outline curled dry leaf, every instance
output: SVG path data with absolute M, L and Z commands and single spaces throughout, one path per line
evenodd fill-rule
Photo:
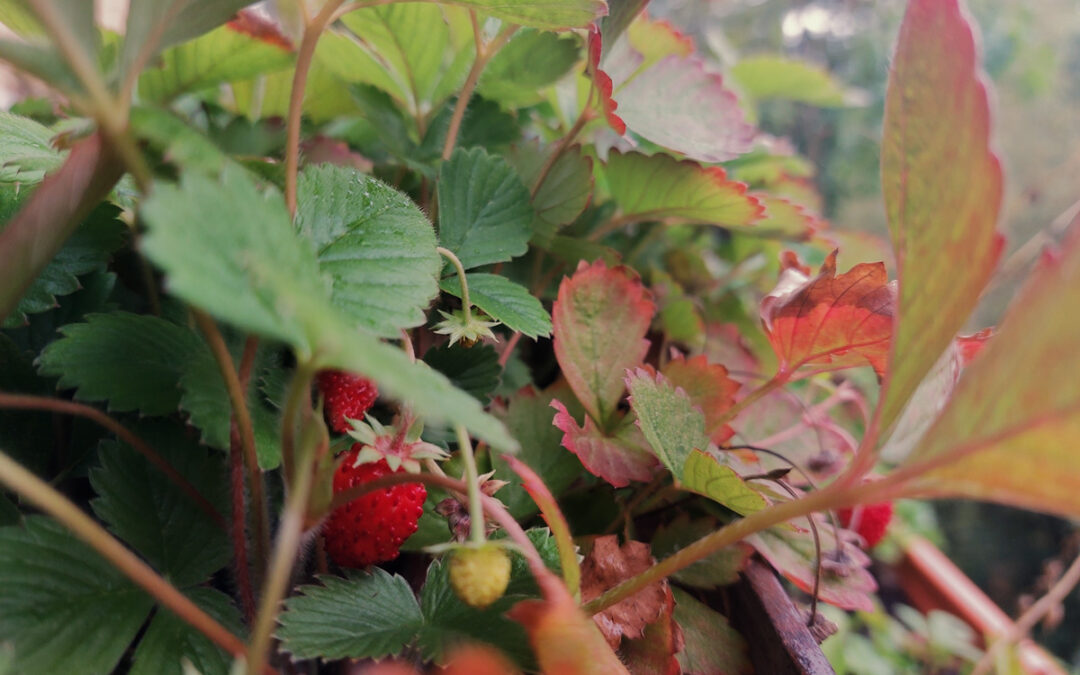
M 596 538 L 592 550 L 582 563 L 582 601 L 586 603 L 623 581 L 648 569 L 654 563 L 648 545 L 642 542 L 628 541 L 620 547 L 614 534 Z M 656 621 L 672 609 L 671 591 L 666 581 L 649 586 L 628 598 L 595 615 L 593 619 L 612 648 L 617 648 L 624 637 L 635 639 L 643 637 L 646 626 Z
M 829 365 L 831 370 L 870 364 L 881 377 L 886 372 L 896 298 L 896 283 L 888 281 L 884 263 L 863 263 L 840 275 L 836 274 L 836 250 L 825 259 L 817 278 L 808 278 L 794 265 L 785 267 L 777 287 L 761 302 L 760 315 L 770 342 L 780 362 L 781 372 L 789 374 L 806 365 Z
M 684 646 L 684 637 L 681 628 L 675 620 L 673 615 L 675 603 L 673 594 L 669 591 L 666 606 L 657 620 L 646 626 L 642 638 L 624 640 L 618 652 L 633 675 L 680 675 L 682 671 L 677 656 Z

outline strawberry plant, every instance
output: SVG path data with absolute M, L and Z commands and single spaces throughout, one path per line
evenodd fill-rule
M 49 101 L 26 101 L 0 120 L 0 673 L 334 672 L 339 661 L 397 658 L 420 672 L 747 673 L 746 641 L 712 591 L 732 583 L 755 555 L 789 581 L 819 636 L 818 601 L 849 610 L 875 607 L 867 551 L 887 529 L 894 499 L 967 497 L 1068 516 L 1080 515 L 1079 465 L 1071 446 L 1080 431 L 1080 322 L 1067 308 L 1080 306 L 1080 230 L 1045 253 L 997 329 L 960 336 L 1004 249 L 997 227 L 1003 182 L 973 30 L 958 0 L 909 0 L 891 65 L 881 148 L 881 174 L 892 247 L 876 260 L 852 260 L 842 228 L 823 221 L 809 162 L 754 126 L 759 101 L 780 97 L 820 106 L 843 104 L 844 88 L 815 67 L 780 57 L 751 57 L 721 68 L 669 23 L 649 17 L 641 0 L 387 2 L 354 0 L 132 0 L 120 33 L 95 26 L 92 2 L 0 0 L 0 19 L 15 35 L 0 40 L 0 58 L 51 87 Z

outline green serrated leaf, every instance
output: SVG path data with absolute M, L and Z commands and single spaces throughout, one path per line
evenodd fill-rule
M 467 275 L 471 303 L 512 330 L 518 331 L 531 338 L 548 337 L 551 333 L 552 328 L 550 316 L 539 300 L 525 288 L 499 275 L 483 273 L 472 273 Z M 462 296 L 460 279 L 455 275 L 442 280 L 439 285 L 442 290 L 459 298 Z
M 183 43 L 164 52 L 153 68 L 145 69 L 138 80 L 139 95 L 144 101 L 156 103 L 165 102 L 182 93 L 197 92 L 227 82 L 249 78 L 289 68 L 294 56 L 281 46 L 271 44 L 227 27 L 221 27 L 196 39 Z
M 466 269 L 497 262 L 507 261 L 527 252 L 534 215 L 529 193 L 514 171 L 502 158 L 490 155 L 480 147 L 469 150 L 459 148 L 440 169 L 438 195 L 440 212 L 439 235 L 441 243 L 457 255 Z
M 369 573 L 351 572 L 344 578 L 328 576 L 319 576 L 320 585 L 301 586 L 299 594 L 286 601 L 277 636 L 282 640 L 285 651 L 300 659 L 380 658 L 397 653 L 413 640 L 423 625 L 424 617 L 407 581 L 400 576 L 392 575 L 378 567 L 371 567 Z
M 657 456 L 673 474 L 678 482 L 684 479 L 684 466 L 693 451 L 706 449 L 710 443 L 705 431 L 705 420 L 700 408 L 694 407 L 685 391 L 677 388 L 661 375 L 638 369 L 627 376 L 626 381 L 629 390 L 631 407 L 637 415 L 639 426 Z
M 554 83 L 570 71 L 580 58 L 581 39 L 571 33 L 560 34 L 532 29 L 525 29 L 518 32 L 496 55 L 484 69 L 478 88 L 480 95 L 499 101 L 504 106 L 515 108 L 534 104 L 542 100 L 541 89 Z
M 45 516 L 29 516 L 22 526 L 0 528 L 0 612 L 0 636 L 15 648 L 14 671 L 23 675 L 54 675 L 58 673 L 84 673 L 88 675 L 105 675 L 112 672 L 145 620 L 153 604 L 152 599 L 92 550 L 65 530 L 60 524 Z
M 348 168 L 323 165 L 304 169 L 298 181 L 298 209 L 295 220 L 297 230 L 315 246 L 321 270 L 333 281 L 332 301 L 361 326 L 380 336 L 397 337 L 402 328 L 410 328 L 424 323 L 424 311 L 437 293 L 436 276 L 442 266 L 433 229 L 422 212 L 404 195 L 375 179 Z
M 0 111 L 0 172 L 0 182 L 19 182 L 24 186 L 41 181 L 46 173 L 56 168 L 62 163 L 63 154 L 52 147 L 51 142 L 53 134 L 48 128 L 31 119 Z
M 206 636 L 169 611 L 159 610 L 154 616 L 135 651 L 130 675 L 186 675 L 181 664 L 181 659 L 186 659 L 195 667 L 200 675 L 229 675 L 233 664 L 233 656 L 210 641 Z M 187 597 L 235 635 L 244 635 L 244 627 L 238 610 L 230 597 L 213 588 L 198 587 L 185 590 Z
M 48 376 L 59 376 L 58 388 L 76 388 L 75 398 L 85 401 L 108 401 L 109 410 L 124 411 L 138 410 L 149 415 L 165 415 L 177 411 L 181 393 L 178 385 L 184 363 L 204 347 L 198 336 L 189 329 L 152 316 L 116 312 L 87 316 L 87 323 L 69 324 L 60 329 L 64 337 L 51 343 L 42 353 L 38 361 L 41 373 Z
M 498 360 L 498 355 L 493 346 L 485 344 L 479 344 L 467 347 L 459 343 L 454 345 L 431 348 L 424 354 L 423 361 L 436 370 L 442 373 L 457 387 L 471 394 L 485 406 L 490 400 L 491 394 L 498 386 L 502 369 Z
M 123 244 L 127 236 L 127 227 L 116 218 L 120 210 L 109 204 L 102 204 L 96 208 L 65 242 L 60 250 L 31 283 L 20 299 L 14 311 L 3 322 L 4 327 L 16 327 L 25 323 L 27 315 L 45 312 L 57 306 L 57 298 L 73 293 L 81 288 L 78 275 L 104 270 L 112 252 Z M 19 199 L 20 204 L 24 203 L 31 191 L 25 189 Z M 9 188 L 4 187 L 0 195 L 6 197 Z
M 447 566 L 437 559 L 429 566 L 427 578 L 421 593 L 421 604 L 425 623 L 417 637 L 418 646 L 425 658 L 442 661 L 451 648 L 463 642 L 484 642 L 503 651 L 521 666 L 527 667 L 534 662 L 524 627 L 506 617 L 505 613 L 521 596 L 504 596 L 483 611 L 467 606 L 457 597 L 449 583 Z
M 580 146 L 573 146 L 562 153 L 549 168 L 531 201 L 538 217 L 534 223 L 533 242 L 546 248 L 551 246 L 554 236 L 561 227 L 574 221 L 586 207 L 592 197 L 594 180 L 592 159 L 581 152 Z M 526 186 L 533 190 L 550 155 L 555 149 L 554 145 L 541 148 L 535 141 L 513 148 L 508 158 L 518 172 Z
M 552 424 L 555 411 L 550 405 L 550 397 L 530 387 L 511 397 L 502 418 L 511 434 L 521 442 L 521 447 L 516 456 L 535 471 L 556 498 L 574 481 L 585 472 L 579 460 L 570 452 L 561 447 L 562 432 Z M 498 494 L 512 514 L 519 519 L 537 513 L 537 505 L 521 486 L 521 480 L 506 464 L 499 453 L 492 458 L 497 478 L 510 482 Z
M 176 585 L 185 586 L 200 583 L 229 562 L 231 550 L 227 533 L 219 527 L 173 482 L 143 456 L 127 445 L 114 441 L 104 441 L 99 448 L 100 465 L 90 471 L 90 481 L 98 496 L 91 504 L 96 515 L 107 524 L 112 532 L 136 549 L 147 561 Z M 210 454 L 187 439 L 179 427 L 162 423 L 141 425 L 135 432 L 192 484 L 222 513 L 226 512 L 227 496 L 227 470 L 222 456 Z
M 231 403 L 226 385 L 221 375 L 219 366 L 209 349 L 202 349 L 195 353 L 185 365 L 180 381 L 182 393 L 179 406 L 189 414 L 191 423 L 202 431 L 202 440 L 210 446 L 223 450 L 230 450 Z M 257 390 L 253 389 L 248 395 L 248 406 L 252 419 L 258 464 L 265 472 L 279 467 L 281 459 L 280 423 L 276 412 L 263 403 Z M 260 364 L 257 358 L 256 366 L 265 365 L 265 357 Z M 234 361 L 238 362 L 240 356 L 234 353 Z
M 681 487 L 707 497 L 742 515 L 747 515 L 765 508 L 768 504 L 764 497 L 752 488 L 730 467 L 719 463 L 717 459 L 699 450 L 694 450 L 688 456 L 682 474 Z

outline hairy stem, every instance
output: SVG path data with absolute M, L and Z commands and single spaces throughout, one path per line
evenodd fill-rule
M 261 471 L 258 465 L 252 420 L 247 404 L 246 390 L 242 388 L 232 357 L 221 333 L 213 319 L 202 311 L 193 309 L 192 313 L 212 352 L 229 395 L 233 418 L 237 423 L 248 479 L 254 523 L 255 553 L 257 574 L 265 563 L 269 548 L 269 515 Z
M 485 540 L 485 525 L 482 505 L 480 500 L 479 477 L 472 446 L 468 433 L 463 425 L 457 424 L 455 430 L 460 451 L 466 468 L 466 482 L 468 490 L 468 498 L 470 521 L 470 541 L 474 544 L 482 544 Z
M 244 643 L 196 605 L 65 497 L 38 477 L 15 462 L 4 453 L 0 451 L 0 482 L 58 520 L 124 574 L 162 604 L 213 642 L 235 656 L 242 657 L 245 652 Z
M 223 530 L 228 530 L 228 526 L 224 518 L 210 502 L 183 476 L 166 460 L 154 450 L 141 438 L 127 429 L 107 414 L 93 407 L 69 401 L 31 395 L 0 392 L 0 408 L 46 411 L 73 415 L 86 418 L 107 429 L 142 455 L 175 484 L 217 525 Z
M 460 281 L 462 290 L 462 301 L 465 323 L 468 324 L 471 319 L 471 303 L 469 293 L 468 284 L 464 267 L 460 260 L 452 251 L 440 246 L 436 248 L 440 254 L 447 258 L 454 266 Z
M 304 97 L 308 75 L 318 41 L 325 28 L 334 20 L 336 12 L 345 0 L 329 0 L 315 17 L 305 25 L 297 57 L 292 84 L 288 109 L 285 166 L 285 193 L 286 203 L 291 215 L 295 215 L 297 206 L 297 186 L 299 163 L 299 139 Z

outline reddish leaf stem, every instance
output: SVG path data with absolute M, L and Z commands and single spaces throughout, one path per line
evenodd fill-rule
M 255 600 L 250 575 L 246 530 L 244 467 L 239 431 L 234 418 L 230 423 L 230 479 L 232 510 L 232 522 L 231 537 L 233 545 L 233 556 L 234 574 L 238 589 L 240 602 L 246 622 L 251 626 L 255 617 Z
M 238 428 L 248 479 L 254 523 L 254 537 L 257 579 L 261 576 L 259 572 L 265 563 L 270 546 L 269 517 L 261 470 L 258 465 L 253 425 L 247 403 L 247 392 L 241 385 L 232 357 L 221 333 L 213 319 L 202 311 L 193 309 L 192 313 L 212 352 L 229 395 L 233 418 Z
M 242 657 L 246 651 L 244 643 L 201 609 L 64 496 L 38 477 L 0 451 L 0 482 L 58 520 L 135 583 L 166 607 L 217 645 L 237 657 Z M 265 669 L 261 671 L 273 675 L 273 670 Z
M 0 392 L 0 408 L 47 411 L 84 417 L 107 429 L 142 455 L 183 491 L 215 524 L 223 530 L 228 531 L 228 526 L 224 518 L 210 502 L 183 476 L 174 467 L 143 440 L 111 417 L 96 408 L 75 402 L 31 395 Z

